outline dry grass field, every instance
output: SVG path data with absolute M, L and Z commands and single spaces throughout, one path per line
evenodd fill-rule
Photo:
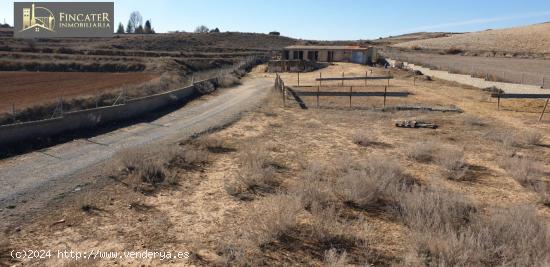
M 21 109 L 36 105 L 57 101 L 61 96 L 66 100 L 77 97 L 95 96 L 96 95 L 127 87 L 135 86 L 154 79 L 158 79 L 159 75 L 154 73 L 101 73 L 61 72 L 0 72 L 0 82 L 3 86 L 0 89 L 0 113 L 6 112 L 10 112 L 13 104 L 17 109 Z
M 169 33 L 149 35 L 117 35 L 112 38 L 66 38 L 56 39 L 40 38 L 31 40 L 0 37 L 0 80 L 4 85 L 0 90 L 0 125 L 15 122 L 11 112 L 12 104 L 16 104 L 16 122 L 50 118 L 56 107 L 59 96 L 70 102 L 63 104 L 69 110 L 77 110 L 94 107 L 96 102 L 101 106 L 112 104 L 123 89 L 129 97 L 143 96 L 188 85 L 194 77 L 197 80 L 215 77 L 221 69 L 231 69 L 244 62 L 253 65 L 270 57 L 273 50 L 295 43 L 294 39 L 263 34 L 243 33 Z M 236 77 L 227 77 L 226 81 L 236 81 Z M 240 77 L 242 72 L 233 74 Z
M 531 55 L 537 57 L 544 57 L 548 58 L 550 54 L 550 23 L 542 23 L 533 25 L 520 27 L 496 30 L 489 30 L 478 32 L 469 33 L 431 39 L 418 40 L 396 44 L 395 47 L 414 49 L 443 50 L 456 49 L 473 52 L 490 52 L 494 55 L 495 52 L 502 52 L 511 56 L 520 55 Z
M 381 109 L 381 98 L 354 98 L 350 109 L 347 97 L 321 98 L 321 108 L 315 108 L 315 99 L 304 99 L 309 109 L 301 109 L 290 97 L 283 108 L 281 95 L 275 90 L 262 107 L 246 114 L 237 122 L 217 131 L 174 146 L 160 144 L 123 152 L 96 173 L 97 180 L 55 200 L 30 220 L 17 219 L 17 207 L 2 212 L 11 221 L 4 226 L 0 250 L 31 248 L 116 251 L 188 251 L 192 254 L 183 264 L 206 266 L 305 266 L 491 266 L 500 265 L 523 266 L 547 266 L 550 262 L 550 117 L 537 124 L 537 111 L 542 103 L 535 101 L 504 101 L 500 112 L 484 91 L 442 81 L 419 80 L 413 88 L 411 75 L 405 71 L 391 70 L 396 79 L 391 81 L 389 90 L 407 90 L 414 94 L 405 99 L 388 99 L 388 105 L 420 105 L 428 107 L 459 107 L 464 113 L 418 110 Z M 182 266 L 182 260 L 151 260 L 105 259 L 85 262 L 91 266 L 130 266 L 153 265 Z M 372 68 L 349 64 L 337 64 L 322 70 L 324 76 L 361 75 Z M 417 129 L 395 128 L 395 120 L 414 120 L 437 123 L 438 129 Z M 53 259 L 39 263 L 50 265 L 75 264 L 77 262 Z M 286 84 L 295 86 L 297 74 L 281 74 Z M 319 75 L 317 71 L 300 76 L 301 86 Z M 378 90 L 384 83 L 380 81 L 361 90 Z M 388 70 L 373 68 L 373 75 L 384 75 Z M 254 71 L 254 75 L 274 75 Z M 39 264 L 26 260 L 23 264 Z M 353 85 L 361 89 L 362 82 Z

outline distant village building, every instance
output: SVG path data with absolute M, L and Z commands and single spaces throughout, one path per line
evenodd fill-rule
M 378 60 L 378 55 L 375 47 L 346 46 L 295 45 L 283 48 L 280 60 L 273 60 L 268 63 L 268 70 L 271 72 L 297 72 L 314 70 L 324 64 L 332 62 L 347 62 L 361 64 L 366 64 L 370 65 L 375 64 Z
M 349 62 L 361 64 L 371 64 L 377 62 L 376 49 L 373 47 L 347 46 L 316 46 L 294 45 L 283 48 L 282 60 L 303 60 L 323 62 Z

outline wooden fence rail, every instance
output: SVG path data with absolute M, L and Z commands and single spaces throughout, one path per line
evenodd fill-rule
M 317 78 L 314 80 L 319 81 L 333 81 L 352 80 L 386 80 L 395 78 L 392 76 L 366 76 L 364 77 L 335 77 Z
M 410 93 L 406 91 L 394 92 L 387 92 L 387 86 L 384 86 L 384 91 L 368 92 L 353 92 L 353 86 L 347 86 L 344 88 L 349 88 L 349 91 L 340 91 L 332 92 L 319 90 L 324 86 L 317 86 L 317 91 L 301 91 L 289 86 L 285 86 L 284 82 L 278 73 L 276 74 L 275 83 L 275 88 L 282 93 L 283 101 L 283 106 L 286 106 L 286 98 L 289 93 L 295 98 L 302 108 L 307 108 L 304 102 L 298 97 L 303 96 L 315 96 L 317 100 L 316 103 L 319 108 L 319 96 L 334 96 L 349 97 L 349 101 L 350 109 L 352 106 L 352 97 L 383 97 L 383 107 L 386 108 L 386 97 L 407 97 Z M 392 76 L 377 77 L 371 76 L 366 77 L 354 77 L 332 78 L 318 78 L 317 81 L 340 80 L 363 80 L 372 79 L 370 80 L 379 79 L 393 79 Z M 301 88 L 310 88 L 316 86 L 301 86 Z
M 539 122 L 541 121 L 544 115 L 547 108 L 548 104 L 550 101 L 550 94 L 516 94 L 498 93 L 494 93 L 490 95 L 493 98 L 497 98 L 497 109 L 500 110 L 500 99 L 546 99 L 543 109 L 539 118 Z

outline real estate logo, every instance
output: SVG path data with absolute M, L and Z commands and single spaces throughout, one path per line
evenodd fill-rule
M 42 2 L 38 3 L 26 2 L 14 2 L 14 27 L 15 25 L 14 37 L 19 38 L 58 37 L 111 37 L 113 34 L 114 6 L 114 2 Z

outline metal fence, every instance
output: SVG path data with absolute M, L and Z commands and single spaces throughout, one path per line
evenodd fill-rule
M 410 53 L 390 50 L 384 52 L 389 57 L 399 61 L 406 62 L 436 70 L 447 71 L 451 73 L 471 75 L 473 77 L 482 78 L 488 81 L 501 82 L 532 85 L 539 86 L 546 89 L 550 89 L 550 75 L 537 74 L 521 71 L 512 71 L 504 69 L 503 66 L 492 64 L 477 63 L 469 62 L 470 60 L 464 60 L 459 56 L 442 55 L 419 53 Z M 456 57 L 454 61 L 451 57 Z

